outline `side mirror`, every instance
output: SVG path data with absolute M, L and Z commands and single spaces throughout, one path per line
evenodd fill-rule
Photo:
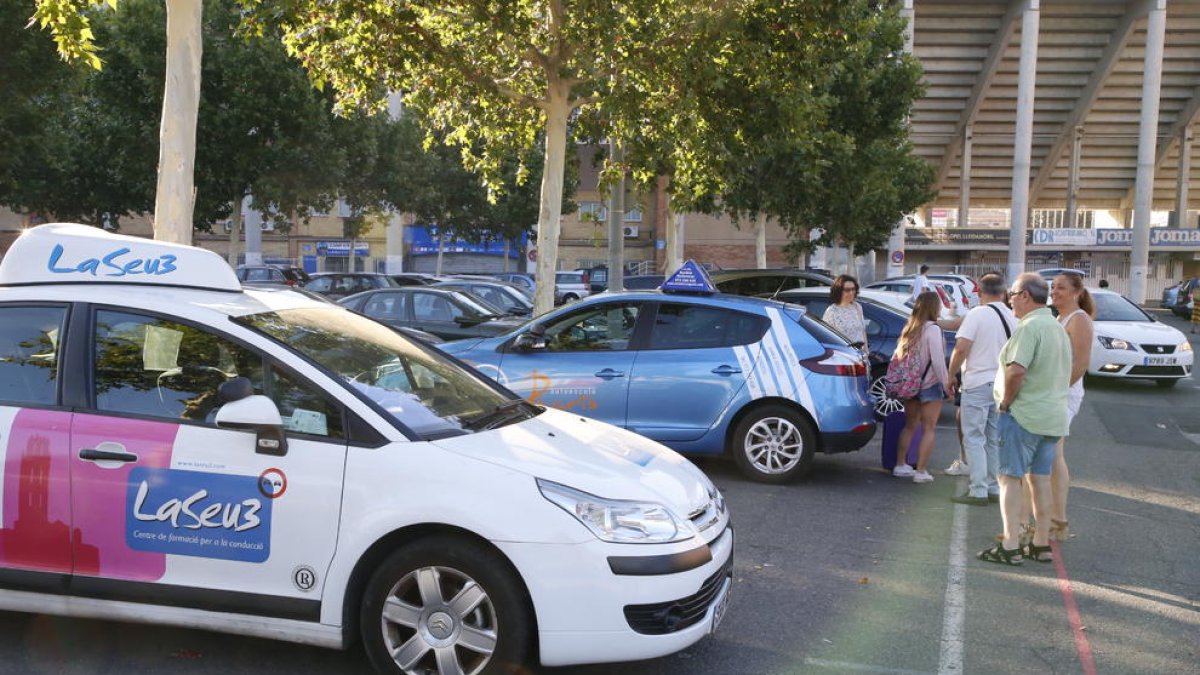
M 218 410 L 215 416 L 215 422 L 218 427 L 228 429 L 249 430 L 256 432 L 256 453 L 281 457 L 287 454 L 287 443 L 279 410 L 271 399 L 262 395 L 250 395 L 227 403 Z
M 543 337 L 539 335 L 535 335 L 532 331 L 528 331 L 517 336 L 512 345 L 513 351 L 522 352 L 530 352 L 545 349 L 546 343 Z

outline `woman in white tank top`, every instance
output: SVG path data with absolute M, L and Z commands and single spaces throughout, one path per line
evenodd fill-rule
M 1068 394 L 1068 415 L 1071 422 L 1079 411 L 1084 394 L 1083 378 L 1089 366 L 1094 335 L 1092 318 L 1095 313 L 1094 302 L 1082 282 L 1082 276 L 1073 274 L 1062 274 L 1053 279 L 1050 294 L 1051 303 L 1058 312 L 1060 321 L 1069 336 L 1072 348 L 1071 384 Z M 1068 538 L 1068 522 L 1066 512 L 1067 497 L 1069 486 L 1069 474 L 1064 455 L 1064 438 L 1057 445 L 1055 462 L 1051 476 L 1053 502 L 1051 514 L 1051 535 L 1060 542 Z

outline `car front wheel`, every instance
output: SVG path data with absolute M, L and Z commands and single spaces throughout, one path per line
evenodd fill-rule
M 422 539 L 395 552 L 377 569 L 366 587 L 361 608 L 361 630 L 366 652 L 378 672 L 417 675 L 468 675 L 524 672 L 533 641 L 533 621 L 521 583 L 506 561 L 483 545 L 459 537 L 439 536 Z
M 756 409 L 739 422 L 734 432 L 732 450 L 736 462 L 743 473 L 753 480 L 766 483 L 781 484 L 805 475 L 811 470 L 811 464 L 816 447 L 815 436 L 810 424 L 793 410 L 781 405 L 773 404 Z

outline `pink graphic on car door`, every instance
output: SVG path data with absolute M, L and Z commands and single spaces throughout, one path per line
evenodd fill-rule
M 3 521 L 0 525 L 0 566 L 14 568 L 69 574 L 72 570 L 72 547 L 69 461 L 71 413 L 25 409 L 17 413 L 8 432 L 3 475 Z M 79 546 L 78 551 L 86 561 L 95 558 L 94 549 Z
M 72 496 L 78 550 L 81 544 L 99 549 L 98 563 L 95 567 L 83 566 L 77 558 L 75 573 L 110 578 L 138 580 L 158 580 L 165 574 L 165 553 L 135 550 L 127 544 L 127 490 L 131 472 L 136 468 L 149 469 L 169 469 L 179 425 L 175 424 L 92 415 L 76 414 L 71 433 Z M 78 458 L 78 450 L 116 443 L 123 451 L 138 456 L 136 461 L 117 466 L 106 466 Z

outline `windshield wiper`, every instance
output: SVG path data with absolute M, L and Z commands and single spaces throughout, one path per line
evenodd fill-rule
M 518 416 L 525 417 L 527 412 L 524 408 L 526 401 L 519 399 L 514 399 L 498 405 L 494 408 L 467 419 L 463 424 L 463 427 L 472 431 L 490 429 Z

